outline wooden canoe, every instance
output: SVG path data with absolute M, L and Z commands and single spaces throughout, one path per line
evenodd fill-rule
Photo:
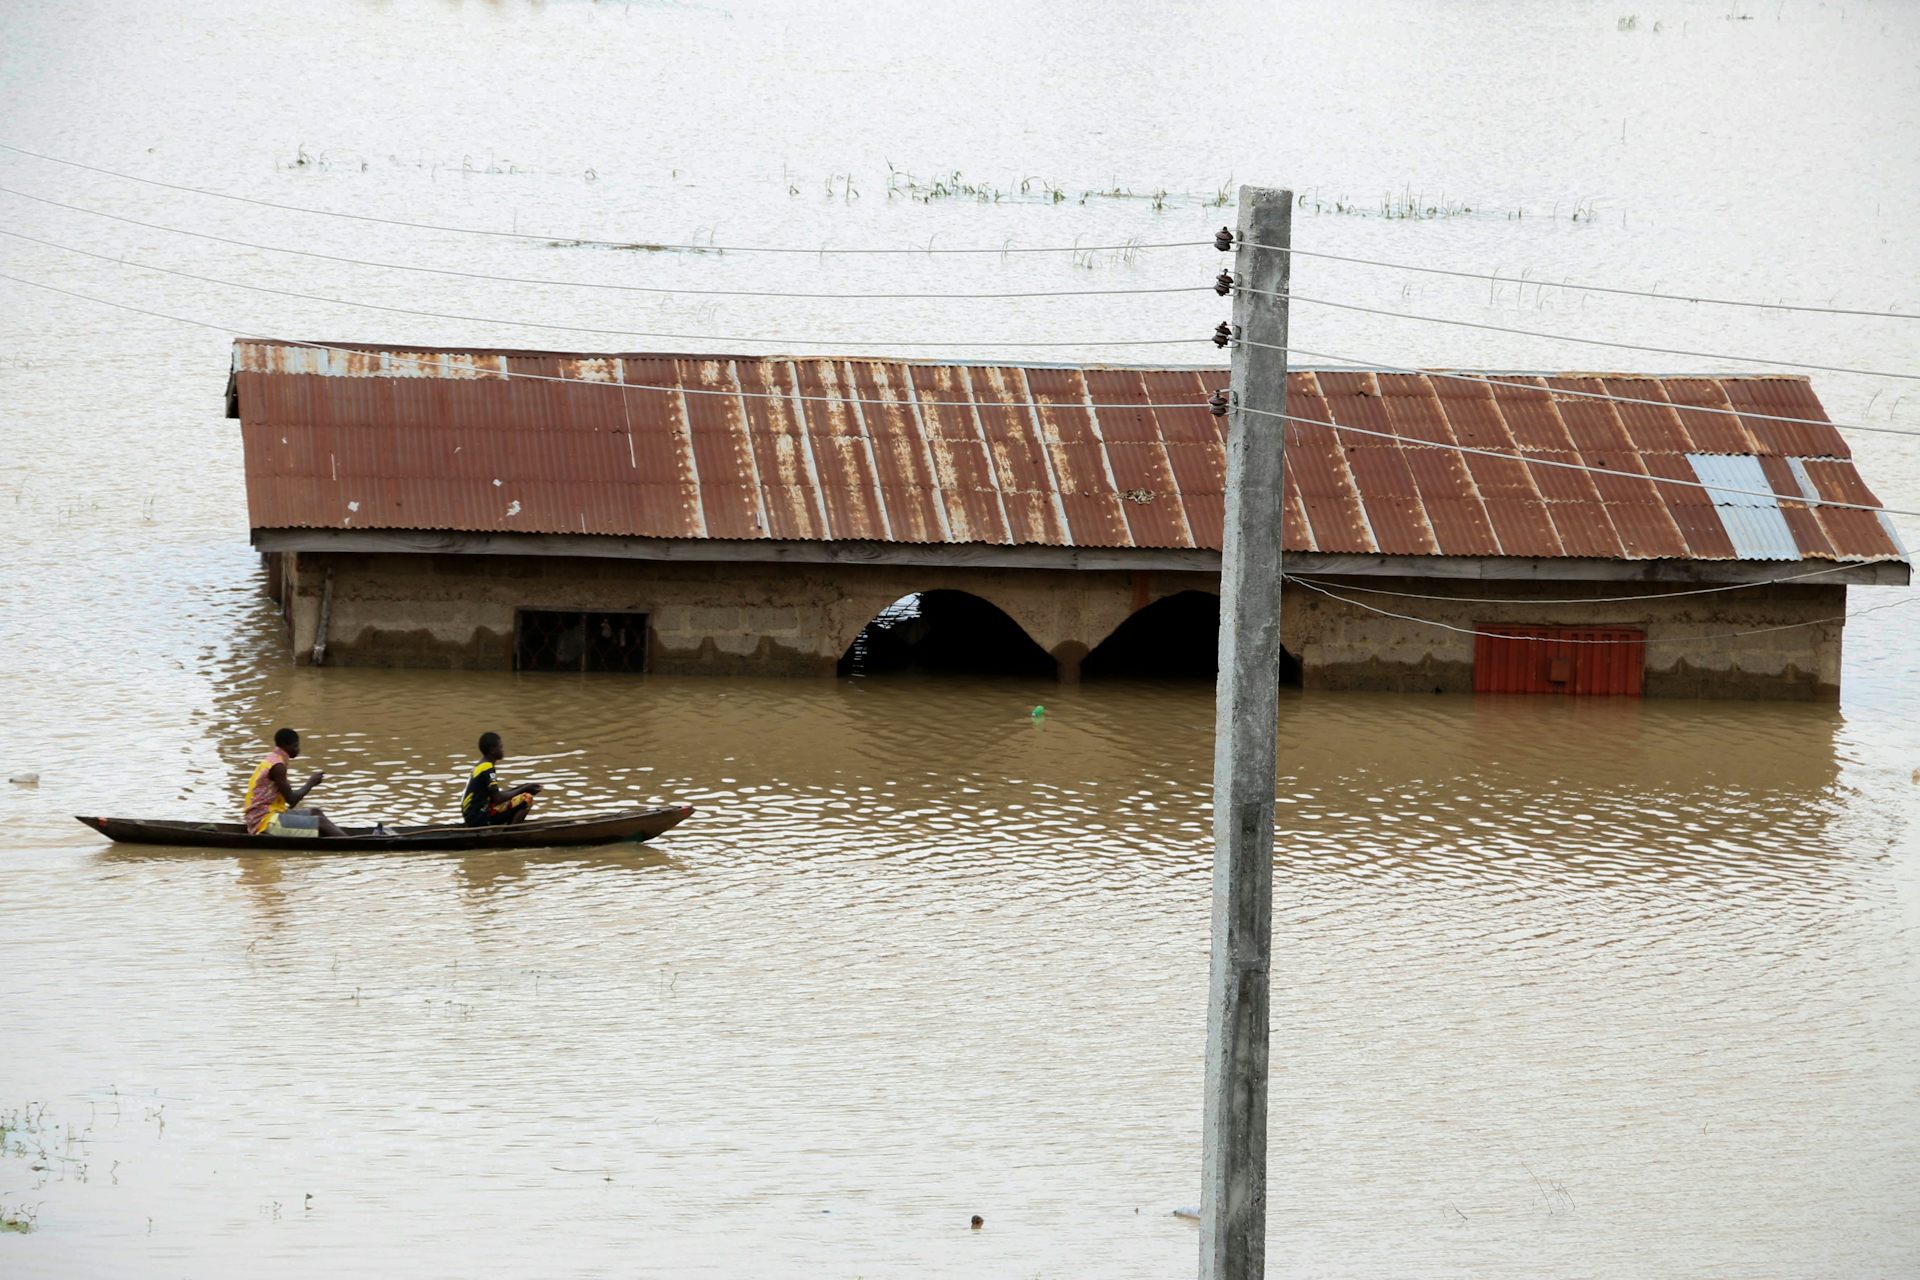
M 344 827 L 341 837 L 297 837 L 248 834 L 242 823 L 157 821 L 76 815 L 76 819 L 116 842 L 170 846 L 317 853 L 357 851 L 449 851 L 572 847 L 647 840 L 674 827 L 693 812 L 692 806 L 680 805 L 587 816 L 532 819 L 510 825 L 483 827 L 456 825 L 394 825 L 386 835 L 375 835 L 371 827 Z

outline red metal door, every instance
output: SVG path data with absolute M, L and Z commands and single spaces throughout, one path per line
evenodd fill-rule
M 1476 638 L 1474 680 L 1475 692 L 1639 697 L 1643 691 L 1644 632 L 1629 629 L 1482 625 Z

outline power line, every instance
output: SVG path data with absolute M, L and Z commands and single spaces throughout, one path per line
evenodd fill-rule
M 1547 388 L 1554 397 L 1568 396 L 1621 404 L 1641 405 L 1687 413 L 1702 413 L 1766 422 L 1796 425 L 1827 426 L 1837 429 L 1920 438 L 1920 432 L 1891 427 L 1769 414 L 1737 409 L 1677 404 L 1671 401 L 1629 397 L 1562 387 Z M 1534 384 L 1489 375 L 1388 365 L 1288 344 L 1288 350 L 1292 353 L 1341 362 L 1352 367 L 1350 371 L 1384 373 L 1429 377 L 1538 392 L 1543 389 Z M 1550 373 L 1537 376 L 1552 378 L 1564 376 Z
M 1396 262 L 1249 242 L 1248 247 L 1306 257 L 1377 267 L 1387 269 L 1534 287 L 1609 294 L 1689 303 L 1771 310 L 1906 320 L 1920 319 L 1920 314 L 1888 311 L 1779 303 L 1668 293 L 1611 286 L 1548 281 Z
M 90 251 L 1 228 L 2 235 L 113 264 L 147 270 L 209 284 L 322 303 L 421 317 L 501 326 L 627 337 L 722 343 L 741 343 L 776 346 L 981 347 L 989 348 L 1022 347 L 1044 348 L 1069 347 L 1191 345 L 1211 339 L 1025 340 L 954 342 L 848 338 L 814 339 L 644 331 L 495 318 L 432 311 L 344 299 L 229 280 Z
M 1214 286 L 1206 285 L 997 292 L 822 292 L 670 287 L 504 275 L 360 258 L 255 242 L 192 229 L 151 222 L 59 201 L 0 185 L 0 192 L 46 205 L 143 228 L 245 248 L 359 266 L 507 283 L 608 290 L 666 295 L 808 299 L 909 300 L 1017 299 L 1211 292 Z
M 0 141 L 0 148 L 39 160 L 159 188 L 293 212 L 444 232 L 596 247 L 627 248 L 640 242 L 604 240 L 564 235 L 527 233 L 426 223 L 296 205 L 158 180 L 55 156 Z M 1672 294 L 1610 286 L 1529 280 L 1492 274 L 1393 262 L 1355 256 L 1252 243 L 1253 248 L 1396 270 L 1506 283 L 1714 305 L 1894 319 L 1920 319 L 1918 314 Z M 648 249 L 702 252 L 821 254 L 973 254 L 1111 252 L 1204 246 L 1209 241 L 1190 241 L 1030 247 L 852 248 L 643 243 Z
M 1538 331 L 1480 322 L 1425 315 L 1301 295 L 1249 289 L 1235 285 L 1236 290 L 1295 302 L 1412 321 L 1622 350 L 1860 376 L 1920 381 L 1920 374 L 1872 370 L 1662 347 Z
M 960 293 L 839 293 L 669 288 L 604 282 L 555 280 L 547 278 L 507 276 L 356 258 L 282 246 L 268 245 L 200 231 L 149 222 L 50 199 L 2 186 L 0 192 L 75 212 L 101 217 L 140 227 L 262 251 L 288 254 L 354 265 L 511 283 L 617 290 L 651 294 L 829 299 L 994 299 L 1172 293 L 1206 291 L 1210 285 L 1063 291 Z M 1739 415 L 1738 411 L 1700 407 L 1694 411 L 1744 416 L 1753 419 L 1812 425 L 1828 425 L 1888 434 L 1920 435 L 1888 428 L 1752 413 Z M 1564 394 L 1668 407 L 1667 402 L 1633 399 L 1588 392 L 1568 391 Z
M 1205 402 L 1145 403 L 1104 403 L 1076 400 L 1047 401 L 991 400 L 948 401 L 923 399 L 912 393 L 894 399 L 864 398 L 852 395 L 813 395 L 624 382 L 611 382 L 502 370 L 497 374 L 501 381 L 541 381 L 576 387 L 603 387 L 624 391 L 745 399 L 870 405 L 897 408 L 913 406 L 981 410 L 1006 409 L 1047 410 L 1109 409 L 1132 410 L 1205 409 Z M 250 339 L 248 331 L 111 300 L 1 272 L 0 279 L 143 316 L 210 330 L 233 338 L 345 355 L 380 354 L 392 364 L 424 370 L 442 369 L 441 361 L 414 359 L 388 352 L 369 352 L 369 348 L 287 339 Z M 697 353 L 656 353 L 662 358 L 702 359 Z
M 772 246 L 730 246 L 605 240 L 559 234 L 527 233 L 426 223 L 279 202 L 154 179 L 55 156 L 0 141 L 0 149 L 47 162 L 164 189 L 294 212 L 425 230 L 572 245 L 615 248 L 643 247 L 654 250 L 825 255 L 890 254 L 894 255 L 1119 252 L 1167 248 L 1203 247 L 1210 241 L 1140 242 L 1101 245 L 965 247 L 855 248 Z M 1276 246 L 1253 244 L 1253 248 L 1390 269 L 1506 283 L 1714 305 L 1894 319 L 1920 319 L 1917 314 L 1671 294 L 1609 286 L 1540 281 Z
M 1288 576 L 1295 584 L 1362 610 L 1397 620 L 1419 624 L 1467 635 L 1533 643 L 1597 645 L 1621 643 L 1619 641 L 1510 635 L 1502 632 L 1482 630 L 1383 609 L 1355 600 L 1302 579 Z M 1823 618 L 1707 636 L 1675 636 L 1643 638 L 1641 643 L 1645 645 L 1680 643 L 1692 644 L 1730 640 L 1804 627 L 1843 623 L 1866 614 L 1913 603 L 1920 595 L 1910 595 L 1893 601 Z M 1651 625 L 1650 619 L 1636 625 Z M 1604 625 L 1619 626 L 1630 624 L 1610 623 Z
M 1130 411 L 1205 408 L 1206 402 L 1154 404 L 1077 401 L 945 401 L 920 399 L 916 395 L 894 400 L 848 396 L 823 396 L 589 380 L 501 370 L 500 379 L 551 382 L 569 385 L 695 396 L 817 402 L 972 409 L 1105 409 Z M 1416 446 L 1471 453 L 1534 466 L 1548 466 L 1714 492 L 1781 500 L 1782 495 L 1552 460 L 1403 436 L 1248 407 L 1243 411 L 1300 424 L 1385 438 Z M 1 272 L 0 279 L 116 309 L 246 339 L 247 332 L 222 325 L 127 304 Z M 1825 506 L 1918 517 L 1920 512 L 1815 498 L 1785 498 L 1809 506 Z M 350 355 L 368 355 L 367 348 L 285 339 L 253 339 L 291 347 Z M 390 362 L 422 369 L 440 369 L 441 363 L 384 353 Z M 659 353 L 665 356 L 681 355 L 696 358 L 685 353 Z
M 1720 584 L 1680 590 L 1646 592 L 1616 596 L 1594 596 L 1559 598 L 1506 598 L 1416 593 L 1342 583 L 1341 589 L 1364 594 L 1416 600 L 1479 604 L 1564 605 L 1635 602 L 1719 593 L 1798 582 L 1884 563 L 1906 563 L 1900 557 L 1882 557 L 1873 559 L 1848 561 L 1805 573 L 1745 582 Z M 1310 576 L 1287 574 L 1286 578 L 1304 585 L 1317 585 Z
M 355 265 L 501 282 L 614 290 L 658 294 L 829 299 L 1004 299 L 1170 293 L 1203 291 L 1211 286 L 1183 286 L 1087 290 L 960 293 L 858 293 L 790 292 L 666 288 L 602 282 L 553 280 L 549 278 L 506 276 L 355 258 L 281 246 L 268 245 L 215 234 L 150 222 L 58 201 L 0 186 L 2 192 L 56 207 L 168 233 L 184 235 L 261 251 L 282 253 Z M 1669 402 L 1561 388 L 1555 388 L 1553 394 L 1664 408 L 1682 408 L 1689 412 L 1734 416 L 1751 420 L 1815 426 L 1826 425 L 1841 429 L 1912 437 L 1920 436 L 1920 432 L 1860 423 L 1831 421 L 1702 406 L 1676 406 Z M 1496 378 L 1433 370 L 1418 370 L 1374 364 L 1334 354 L 1295 347 L 1297 353 L 1338 360 L 1377 371 L 1439 377 L 1533 390 L 1538 389 L 1523 383 L 1502 381 Z M 1315 254 L 1319 256 L 1338 258 L 1342 255 Z M 1366 259 L 1341 259 L 1359 262 L 1372 262 Z M 1327 302 L 1331 306 L 1349 306 L 1353 305 Z M 373 305 L 343 302 L 339 305 Z M 1745 357 L 1711 357 L 1738 360 Z M 1384 267 L 1398 264 L 1372 263 Z M 1295 249 L 1295 253 L 1305 254 L 1309 251 Z M 1794 367 L 1825 368 L 1820 366 L 1790 366 Z M 1885 376 L 1904 377 L 1909 375 L 1890 374 Z M 1450 321 L 1436 321 L 1442 323 L 1466 323 Z M 1535 335 L 1550 338 L 1558 335 Z M 1397 316 L 1402 313 L 1381 312 Z
M 165 232 L 186 235 L 268 252 L 277 252 L 358 265 L 507 282 L 636 291 L 645 293 L 806 298 L 867 298 L 871 299 L 940 298 L 1010 298 L 1072 296 L 1075 291 L 952 294 L 872 293 L 770 293 L 765 291 L 677 289 L 598 282 L 562 281 L 539 278 L 501 276 L 397 263 L 373 261 L 258 243 L 139 220 L 51 200 L 0 186 L 0 191 L 59 207 Z M 1857 423 L 1841 423 L 1702 406 L 1677 406 L 1695 412 L 1729 415 L 1754 420 L 1806 425 L 1826 425 L 1865 432 L 1920 437 L 1920 433 Z M 1397 369 L 1390 366 L 1372 366 L 1382 371 L 1420 374 L 1530 389 L 1527 384 L 1449 372 Z M 1555 394 L 1666 408 L 1675 408 L 1670 402 L 1641 399 L 1568 389 L 1555 389 Z M 1076 291 L 1089 294 L 1169 293 L 1205 290 L 1210 286 L 1181 286 L 1156 288 Z M 438 318 L 474 319 L 480 322 L 572 329 L 577 327 L 543 325 L 533 322 L 485 320 L 423 312 L 408 312 Z M 188 274 L 115 257 L 94 254 L 103 260 L 176 274 Z M 287 295 L 351 306 L 381 306 L 304 294 Z M 271 292 L 285 292 L 198 276 L 188 278 Z M 581 329 L 577 331 L 620 334 L 624 336 L 680 336 L 646 334 L 615 330 Z M 81 254 L 89 252 L 47 240 L 35 240 L 43 245 Z M 1331 359 L 1347 359 L 1337 355 L 1293 348 L 1301 353 Z M 718 341 L 767 342 L 774 346 L 773 340 L 714 338 Z M 34 240 L 17 232 L 5 232 L 19 238 Z M 1138 345 L 1134 343 L 1112 343 L 1103 345 Z M 686 340 L 708 340 L 693 335 Z M 1001 345 L 997 344 L 947 344 L 952 345 Z
M 158 180 L 37 152 L 1 141 L 0 148 L 36 159 L 160 188 L 286 211 L 424 230 L 578 246 L 696 252 L 825 255 L 899 255 L 1129 252 L 1151 249 L 1198 247 L 1213 243 L 1207 240 L 1029 247 L 873 248 L 731 246 L 603 240 L 565 235 L 527 233 L 426 223 L 284 203 Z
M 1827 499 L 1782 495 L 1767 491 L 1751 490 L 1578 463 L 1572 463 L 1402 435 L 1242 405 L 1239 411 L 1301 425 L 1386 439 L 1417 447 L 1428 447 L 1516 462 L 1526 466 L 1544 466 L 1601 475 L 1614 476 L 1665 485 L 1702 489 L 1712 493 L 1765 498 L 1775 505 L 1784 500 L 1810 506 L 1820 506 L 1920 517 L 1920 511 L 1907 510 Z
M 1176 286 L 1172 287 L 989 293 L 839 293 L 665 288 L 604 282 L 552 280 L 547 278 L 506 276 L 355 258 L 281 246 L 267 245 L 220 235 L 154 223 L 53 200 L 1 186 L 0 191 L 60 208 L 156 230 L 252 249 L 356 265 L 502 282 L 628 291 L 655 294 L 830 299 L 993 299 L 1171 293 L 1205 291 L 1212 286 Z M 1830 423 L 1818 420 L 1688 405 L 1690 411 L 1740 416 L 1748 419 L 1807 425 L 1826 425 L 1870 432 L 1915 436 L 1920 433 L 1853 423 Z M 1616 402 L 1672 407 L 1669 402 L 1635 399 L 1599 393 L 1569 390 L 1555 392 Z M 1431 376 L 1463 376 L 1435 373 Z M 1304 354 L 1317 354 L 1297 347 Z

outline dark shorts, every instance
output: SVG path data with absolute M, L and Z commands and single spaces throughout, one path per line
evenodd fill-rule
M 470 826 L 504 825 L 513 820 L 516 813 L 531 804 L 533 796 L 523 794 L 501 804 L 488 805 L 483 808 L 469 809 L 463 815 L 464 824 Z

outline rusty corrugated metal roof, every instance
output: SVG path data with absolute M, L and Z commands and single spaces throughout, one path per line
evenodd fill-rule
M 257 529 L 324 528 L 560 533 L 678 539 L 867 541 L 1127 548 L 1219 549 L 1224 511 L 1224 423 L 1204 406 L 1226 371 L 933 364 L 864 359 L 417 350 L 237 341 L 229 410 L 242 421 L 251 526 Z M 1285 535 L 1288 550 L 1379 555 L 1734 559 L 1755 550 L 1752 529 L 1730 530 L 1711 493 L 1632 477 L 1702 480 L 1702 456 L 1740 457 L 1777 497 L 1741 500 L 1768 508 L 1769 550 L 1813 559 L 1865 559 L 1903 554 L 1876 513 L 1806 505 L 1809 496 L 1877 504 L 1804 377 L 1658 377 L 1610 373 L 1502 377 L 1503 386 L 1418 375 L 1303 370 L 1290 376 L 1288 439 Z M 1505 459 L 1434 447 L 1455 444 L 1513 454 Z M 1632 476 L 1591 475 L 1549 462 L 1609 468 Z M 1819 425 L 1769 423 L 1753 414 L 1819 419 Z M 1599 393 L 1658 403 L 1627 404 L 1566 393 Z

